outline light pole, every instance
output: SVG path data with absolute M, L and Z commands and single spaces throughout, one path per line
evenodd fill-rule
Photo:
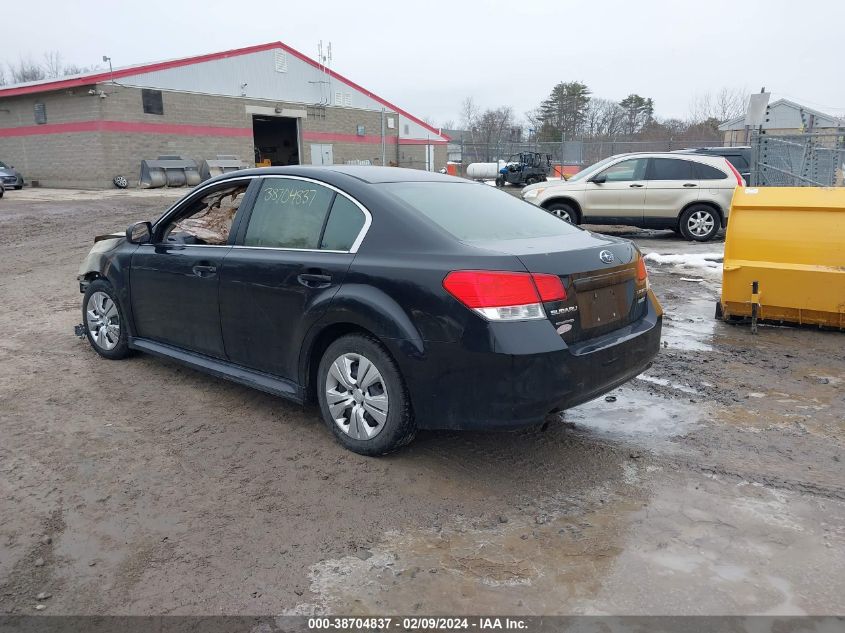
M 113 83 L 113 70 L 111 57 L 106 55 L 102 55 L 102 61 L 104 62 L 108 62 L 109 66 L 110 78 L 110 83 Z

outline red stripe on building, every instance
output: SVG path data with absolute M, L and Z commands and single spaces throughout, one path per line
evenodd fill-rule
M 0 137 L 9 137 L 98 132 L 151 134 L 161 134 L 183 136 L 244 137 L 252 137 L 253 133 L 252 128 L 244 128 L 141 122 L 111 121 L 93 121 L 70 122 L 7 128 L 0 128 Z
M 401 139 L 400 137 L 399 144 L 402 145 L 445 145 L 449 142 L 445 140 L 411 139 Z
M 382 144 L 382 137 L 377 135 L 368 135 L 346 134 L 328 132 L 302 131 L 302 137 L 303 141 L 310 141 L 324 143 L 331 143 L 335 142 L 340 143 Z M 448 141 L 438 140 L 430 140 L 404 139 L 398 138 L 399 145 L 409 145 L 446 144 Z M 385 144 L 392 145 L 397 142 L 397 137 L 393 136 L 384 136 Z

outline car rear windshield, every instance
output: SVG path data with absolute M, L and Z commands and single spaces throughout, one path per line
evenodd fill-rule
M 460 240 L 467 242 L 518 239 L 569 235 L 579 230 L 545 211 L 491 186 L 469 183 L 417 182 L 383 183 L 382 188 L 419 212 Z

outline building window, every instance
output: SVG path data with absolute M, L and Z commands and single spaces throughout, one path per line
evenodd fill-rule
M 46 107 L 44 103 L 39 102 L 34 105 L 34 119 L 35 123 L 39 125 L 47 123 Z
M 410 135 L 409 128 L 409 124 L 405 124 L 404 127 L 404 134 L 405 136 L 409 136 Z
M 163 115 L 163 100 L 161 90 L 142 89 L 142 100 L 143 112 L 146 114 Z

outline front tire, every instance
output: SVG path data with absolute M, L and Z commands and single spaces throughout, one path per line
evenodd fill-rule
M 82 310 L 83 323 L 88 340 L 94 350 L 103 357 L 112 360 L 122 359 L 129 354 L 128 341 L 128 335 L 125 316 L 117 299 L 111 284 L 101 278 L 89 283 L 84 296 Z
M 365 335 L 354 334 L 340 337 L 325 350 L 319 365 L 317 379 L 317 396 L 322 417 L 340 444 L 351 451 L 368 456 L 380 456 L 391 452 L 410 442 L 416 431 L 407 390 L 397 365 L 386 349 L 377 340 Z
M 688 240 L 703 242 L 712 240 L 717 234 L 721 226 L 721 219 L 719 213 L 711 207 L 706 205 L 697 204 L 690 207 L 682 214 L 679 224 L 681 234 Z
M 548 212 L 562 220 L 570 223 L 576 225 L 578 224 L 578 217 L 577 213 L 573 207 L 566 203 L 559 203 L 550 204 L 546 209 Z

